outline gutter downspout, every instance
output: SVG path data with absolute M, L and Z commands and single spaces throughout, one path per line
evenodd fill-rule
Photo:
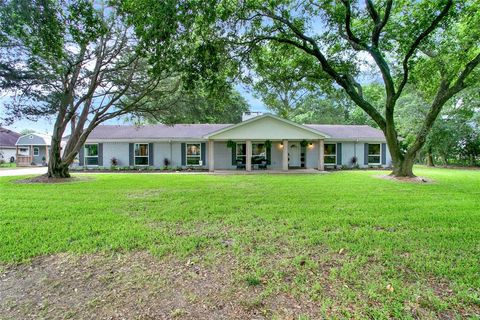
M 169 140 L 170 150 L 170 163 L 173 168 L 173 161 L 172 154 L 173 156 L 172 149 L 172 142 L 173 141 Z
M 359 166 L 359 160 L 357 156 L 356 149 L 357 144 L 359 140 L 358 137 L 355 141 L 354 146 L 354 156 L 356 160 L 356 165 Z

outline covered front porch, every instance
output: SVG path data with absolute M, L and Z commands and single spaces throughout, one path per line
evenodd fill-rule
M 211 173 L 217 170 L 224 171 L 228 169 L 248 172 L 273 170 L 286 172 L 293 169 L 298 170 L 314 169 L 324 171 L 324 140 L 327 136 L 284 119 L 269 115 L 262 117 L 257 117 L 243 122 L 231 127 L 217 131 L 205 137 L 208 141 L 208 168 Z
M 24 145 L 20 146 L 17 146 L 16 151 L 16 162 L 17 166 L 26 166 L 45 165 L 48 161 L 49 154 L 49 150 L 48 146 L 36 145 Z
M 314 141 L 300 140 L 262 140 L 258 139 L 252 140 L 242 140 L 241 139 L 224 141 L 212 140 L 208 140 L 208 167 L 210 172 L 229 169 L 231 170 L 251 172 L 252 171 L 268 171 L 272 170 L 281 171 L 314 169 L 324 171 L 323 151 L 324 139 L 319 139 Z M 226 161 L 230 162 L 229 165 L 224 165 Z
M 41 165 L 44 166 L 48 163 L 49 157 L 49 152 L 51 140 L 52 139 L 48 136 L 34 133 L 20 136 L 16 144 L 16 160 L 17 166 L 37 166 Z

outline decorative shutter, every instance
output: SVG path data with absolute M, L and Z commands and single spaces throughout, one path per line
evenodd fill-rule
M 84 166 L 84 145 L 82 145 L 80 149 L 78 154 L 79 158 L 79 164 L 80 166 Z
M 336 157 L 337 163 L 335 164 L 339 165 L 342 165 L 342 143 L 337 143 L 336 146 Z
M 181 143 L 181 164 L 182 166 L 186 166 L 186 145 L 185 143 Z
M 370 144 L 366 143 L 364 145 L 364 165 L 368 165 L 368 153 L 369 145 Z
M 206 145 L 205 143 L 201 143 L 201 157 L 202 165 L 205 166 L 206 164 Z
M 134 143 L 130 143 L 129 146 L 129 164 L 130 166 L 134 166 Z
M 387 144 L 383 143 L 381 145 L 381 161 L 382 165 L 386 165 L 386 145 Z
M 148 148 L 149 146 L 149 150 L 148 153 L 149 157 L 148 162 L 149 160 L 149 166 L 154 166 L 154 145 L 153 143 L 149 143 Z
M 271 146 L 272 148 L 271 144 L 267 149 L 266 151 L 267 163 L 269 165 L 271 165 Z
M 103 143 L 99 143 L 98 146 L 98 166 L 103 166 Z
M 231 149 L 231 155 L 232 165 L 237 165 L 236 160 L 236 143 Z

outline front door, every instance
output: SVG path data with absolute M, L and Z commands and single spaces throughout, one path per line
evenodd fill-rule
M 300 143 L 298 142 L 289 142 L 289 147 L 288 151 L 289 155 L 289 167 L 300 167 L 301 165 L 301 159 L 300 161 L 301 152 Z

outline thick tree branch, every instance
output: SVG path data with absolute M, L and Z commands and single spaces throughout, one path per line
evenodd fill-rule
M 335 81 L 341 86 L 358 106 L 362 108 L 365 112 L 371 116 L 373 120 L 377 123 L 382 130 L 385 130 L 386 126 L 385 120 L 379 112 L 369 103 L 365 100 L 356 88 L 356 84 L 352 83 L 351 76 L 342 75 L 336 71 L 334 69 L 320 51 L 316 43 L 314 49 L 310 48 L 304 44 L 302 44 L 287 38 L 283 38 L 268 36 L 264 36 L 260 39 L 290 44 L 296 47 L 317 58 L 320 62 L 322 69 Z
M 342 2 L 345 8 L 345 24 L 346 38 L 355 50 L 367 50 L 368 52 L 368 46 L 364 43 L 357 37 L 353 34 L 353 32 L 351 28 L 351 22 L 352 16 L 350 0 L 342 0 Z
M 372 32 L 372 46 L 378 49 L 380 35 L 382 31 L 389 19 L 392 7 L 393 0 L 387 0 L 386 5 L 385 12 L 382 20 L 381 19 L 373 4 L 372 0 L 366 0 L 367 11 L 368 10 L 371 17 L 374 22 L 375 26 Z
M 351 43 L 354 49 L 367 51 L 375 61 L 381 72 L 383 80 L 385 84 L 386 98 L 386 126 L 391 130 L 391 134 L 396 134 L 395 131 L 393 119 L 393 109 L 394 107 L 393 98 L 395 94 L 395 88 L 393 78 L 387 62 L 377 47 L 370 47 L 355 36 L 351 30 L 351 5 L 349 0 L 341 0 L 345 8 L 345 25 L 349 42 Z M 371 10 L 374 16 L 374 20 L 380 22 L 378 14 L 371 3 Z M 369 6 L 367 0 L 367 8 Z
M 409 75 L 409 62 L 411 58 L 423 40 L 429 36 L 437 27 L 440 23 L 447 15 L 449 11 L 453 4 L 453 0 L 448 0 L 445 6 L 440 13 L 430 24 L 424 31 L 419 34 L 419 35 L 410 46 L 402 62 L 403 74 L 402 79 L 397 89 L 397 91 L 393 99 L 395 102 L 400 96 L 405 86 L 408 81 Z
M 480 63 L 480 52 L 470 61 L 466 65 L 455 82 L 450 87 L 448 81 L 444 80 L 441 81 L 439 88 L 432 104 L 425 118 L 425 120 L 419 133 L 412 147 L 408 150 L 407 155 L 414 155 L 421 149 L 425 142 L 428 134 L 438 116 L 446 102 L 466 87 L 465 81 L 466 79 Z

